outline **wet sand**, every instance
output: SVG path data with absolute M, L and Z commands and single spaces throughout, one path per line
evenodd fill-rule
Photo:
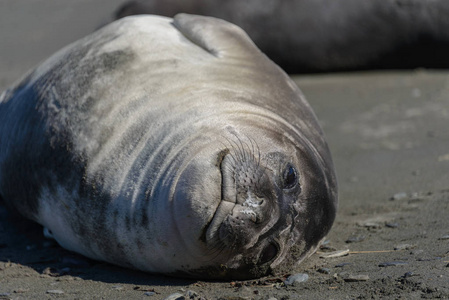
M 134 271 L 87 259 L 64 250 L 51 241 L 44 239 L 41 227 L 13 215 L 0 204 L 0 299 L 119 299 L 163 299 L 171 294 L 195 291 L 194 299 L 268 299 L 272 297 L 279 299 L 388 299 L 449 298 L 449 71 L 413 70 L 403 71 L 363 72 L 293 76 L 311 104 L 323 126 L 334 158 L 340 187 L 340 203 L 337 219 L 324 249 L 296 268 L 293 273 L 308 273 L 309 281 L 293 286 L 283 285 L 284 275 L 243 282 L 211 282 L 177 279 Z M 91 32 L 109 20 L 113 11 L 122 1 L 115 0 L 75 1 L 69 5 L 56 0 L 5 0 L 0 4 L 0 91 L 4 90 L 31 68 L 63 46 Z M 349 249 L 347 255 L 334 258 L 320 258 L 332 251 Z

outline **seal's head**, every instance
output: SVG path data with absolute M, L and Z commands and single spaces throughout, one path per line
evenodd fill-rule
M 293 266 L 312 254 L 330 229 L 335 217 L 337 201 L 334 171 L 326 169 L 317 153 L 306 144 L 296 143 L 284 138 L 275 137 L 263 139 L 263 144 L 249 137 L 239 137 L 235 135 L 223 144 L 220 151 L 214 153 L 215 158 L 208 161 L 193 159 L 180 177 L 174 199 L 175 207 L 179 202 L 186 216 L 192 216 L 204 225 L 197 228 L 198 239 L 205 244 L 207 256 L 210 260 L 210 266 L 189 272 L 189 276 L 195 276 L 195 272 L 204 275 L 206 271 L 211 278 L 245 278 L 258 277 L 272 273 L 288 272 Z M 208 202 L 211 206 L 200 209 L 198 203 Z M 215 164 L 206 169 L 205 164 Z
M 207 51 L 218 65 L 211 65 L 208 78 L 200 77 L 198 81 L 214 81 L 213 89 L 206 89 L 200 84 L 195 90 L 194 101 L 200 99 L 195 111 L 204 113 L 193 124 L 192 134 L 177 146 L 184 149 L 182 159 L 173 172 L 170 211 L 178 232 L 183 234 L 169 233 L 183 251 L 171 254 L 178 260 L 177 270 L 189 276 L 215 278 L 255 278 L 271 273 L 288 272 L 295 265 L 313 253 L 330 229 L 336 216 L 337 196 L 337 186 L 331 156 L 322 132 L 314 114 L 298 88 L 287 75 L 264 56 L 240 29 L 225 23 L 218 24 L 210 19 L 194 19 L 185 15 L 178 15 L 175 19 L 175 26 L 188 38 Z

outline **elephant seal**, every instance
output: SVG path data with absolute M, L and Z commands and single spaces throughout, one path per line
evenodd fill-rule
M 30 73 L 14 87 L 3 93 L 0 100 L 0 194 L 7 204 L 25 216 L 43 225 L 48 233 L 63 247 L 91 258 L 145 271 L 180 276 L 213 279 L 245 279 L 288 270 L 313 253 L 330 229 L 336 215 L 337 187 L 332 160 L 322 132 L 314 114 L 298 88 L 283 71 L 267 58 L 238 26 L 214 18 L 180 14 L 173 19 L 155 16 L 128 17 L 115 22 L 59 51 Z
M 113 18 L 120 18 L 124 16 L 147 13 L 162 15 L 171 17 L 182 12 L 213 16 L 229 21 L 243 28 L 259 48 L 285 70 L 292 73 L 336 71 L 367 69 L 433 67 L 431 68 L 449 68 L 449 60 L 447 54 L 449 50 L 449 2 L 445 0 L 424 1 L 420 0 L 372 0 L 368 1 L 352 0 L 291 0 L 287 1 L 265 0 L 262 6 L 260 0 L 207 0 L 136 0 L 125 2 L 117 10 Z

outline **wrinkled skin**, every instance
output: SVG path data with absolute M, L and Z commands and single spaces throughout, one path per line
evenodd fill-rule
M 335 217 L 337 202 L 337 188 L 331 157 L 322 132 L 312 111 L 297 87 L 284 72 L 263 55 L 240 28 L 218 19 L 180 14 L 174 19 L 150 16 L 131 17 L 115 22 L 61 50 L 27 75 L 14 87 L 4 92 L 0 99 L 0 195 L 10 207 L 47 228 L 50 234 L 61 246 L 92 258 L 151 272 L 210 279 L 237 279 L 252 278 L 290 269 L 313 252 L 330 229 Z

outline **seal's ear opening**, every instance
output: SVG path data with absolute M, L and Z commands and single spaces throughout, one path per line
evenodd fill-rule
M 174 18 L 173 25 L 189 40 L 211 54 L 217 57 L 231 56 L 236 57 L 244 57 L 249 58 L 253 56 L 257 53 L 261 53 L 260 51 L 245 32 L 239 27 L 233 24 L 223 20 L 215 18 L 181 13 L 176 15 Z

